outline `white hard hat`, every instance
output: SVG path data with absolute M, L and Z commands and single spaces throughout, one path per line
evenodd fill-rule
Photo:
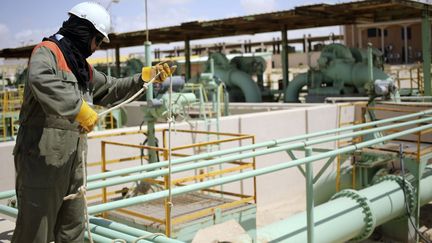
M 94 26 L 104 37 L 104 42 L 109 43 L 108 34 L 111 28 L 111 21 L 110 16 L 108 12 L 104 7 L 99 4 L 95 2 L 84 2 L 76 5 L 67 13 L 72 14 L 80 18 L 85 19 L 91 22 Z

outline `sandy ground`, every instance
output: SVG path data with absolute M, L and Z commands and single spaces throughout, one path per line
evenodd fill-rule
M 301 198 L 289 199 L 277 201 L 258 208 L 257 213 L 257 228 L 282 220 L 287 218 L 291 215 L 301 212 L 305 209 L 304 197 Z M 230 242 L 234 243 L 238 242 L 239 236 L 242 235 L 242 239 L 249 238 L 245 231 L 238 223 L 233 220 L 223 223 L 198 231 L 192 243 L 226 243 Z
M 0 243 L 9 243 L 11 239 L 15 225 L 14 223 L 8 220 L 1 218 L 0 219 Z

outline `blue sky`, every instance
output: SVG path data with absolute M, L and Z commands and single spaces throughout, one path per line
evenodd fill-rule
M 299 0 L 295 1 L 285 0 L 162 0 L 148 0 L 149 20 L 149 28 L 178 25 L 184 22 L 200 20 L 212 20 L 268 12 L 292 9 L 296 6 L 307 5 L 319 3 L 327 3 L 331 4 L 348 1 L 336 0 Z M 1 2 L 0 15 L 0 49 L 11 48 L 38 43 L 44 36 L 48 36 L 56 32 L 61 25 L 63 21 L 67 19 L 67 11 L 83 0 L 40 0 L 36 1 L 26 0 L 5 0 Z M 145 29 L 144 0 L 121 0 L 117 3 L 111 3 L 111 0 L 98 0 L 105 7 L 110 6 L 109 11 L 111 12 L 114 29 L 118 33 Z M 225 42 L 239 42 L 245 39 L 271 39 L 270 35 L 280 36 L 280 33 L 270 33 L 262 35 L 232 37 Z M 327 28 L 315 30 L 306 30 L 305 32 L 314 36 L 325 35 L 329 33 Z M 303 31 L 288 31 L 289 38 L 296 38 L 303 35 Z M 338 32 L 338 28 L 332 28 L 331 32 Z M 182 43 L 174 43 L 170 45 L 182 46 Z M 195 41 L 194 43 L 206 43 L 206 41 Z M 162 45 L 160 49 L 167 49 Z M 206 40 L 210 42 L 217 40 Z

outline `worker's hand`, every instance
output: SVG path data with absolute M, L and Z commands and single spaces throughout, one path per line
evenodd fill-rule
M 82 103 L 80 110 L 76 118 L 75 119 L 80 125 L 84 130 L 86 132 L 91 132 L 93 129 L 96 123 L 97 123 L 98 117 L 97 113 L 83 100 Z
M 176 69 L 177 66 L 172 66 L 170 67 L 167 62 L 161 62 L 152 67 L 143 67 L 142 69 L 142 73 L 141 77 L 144 82 L 148 82 L 153 78 L 159 73 L 161 73 L 156 78 L 154 82 L 160 83 L 164 81 L 165 79 L 173 74 Z

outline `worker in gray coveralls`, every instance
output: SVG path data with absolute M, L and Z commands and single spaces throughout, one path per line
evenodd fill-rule
M 92 130 L 98 119 L 97 113 L 91 108 L 91 104 L 106 106 L 118 104 L 130 97 L 143 87 L 143 81 L 147 82 L 160 73 L 156 81 L 161 82 L 175 71 L 165 63 L 143 68 L 142 73 L 130 77 L 118 79 L 109 77 L 90 66 L 86 60 L 99 46 L 103 42 L 109 42 L 108 34 L 111 24 L 109 13 L 99 4 L 92 2 L 84 2 L 73 7 L 69 12 L 69 17 L 56 34 L 44 40 L 33 49 L 29 64 L 29 72 L 24 94 L 24 100 L 20 114 L 20 126 L 14 151 L 16 174 L 16 191 L 19 210 L 12 242 L 19 243 L 28 243 L 32 242 L 45 243 L 52 241 L 70 243 L 84 241 L 84 202 L 83 197 L 71 200 L 64 200 L 65 196 L 76 193 L 83 183 L 83 174 L 82 167 L 83 159 L 82 152 L 87 150 L 86 137 L 81 135 Z

